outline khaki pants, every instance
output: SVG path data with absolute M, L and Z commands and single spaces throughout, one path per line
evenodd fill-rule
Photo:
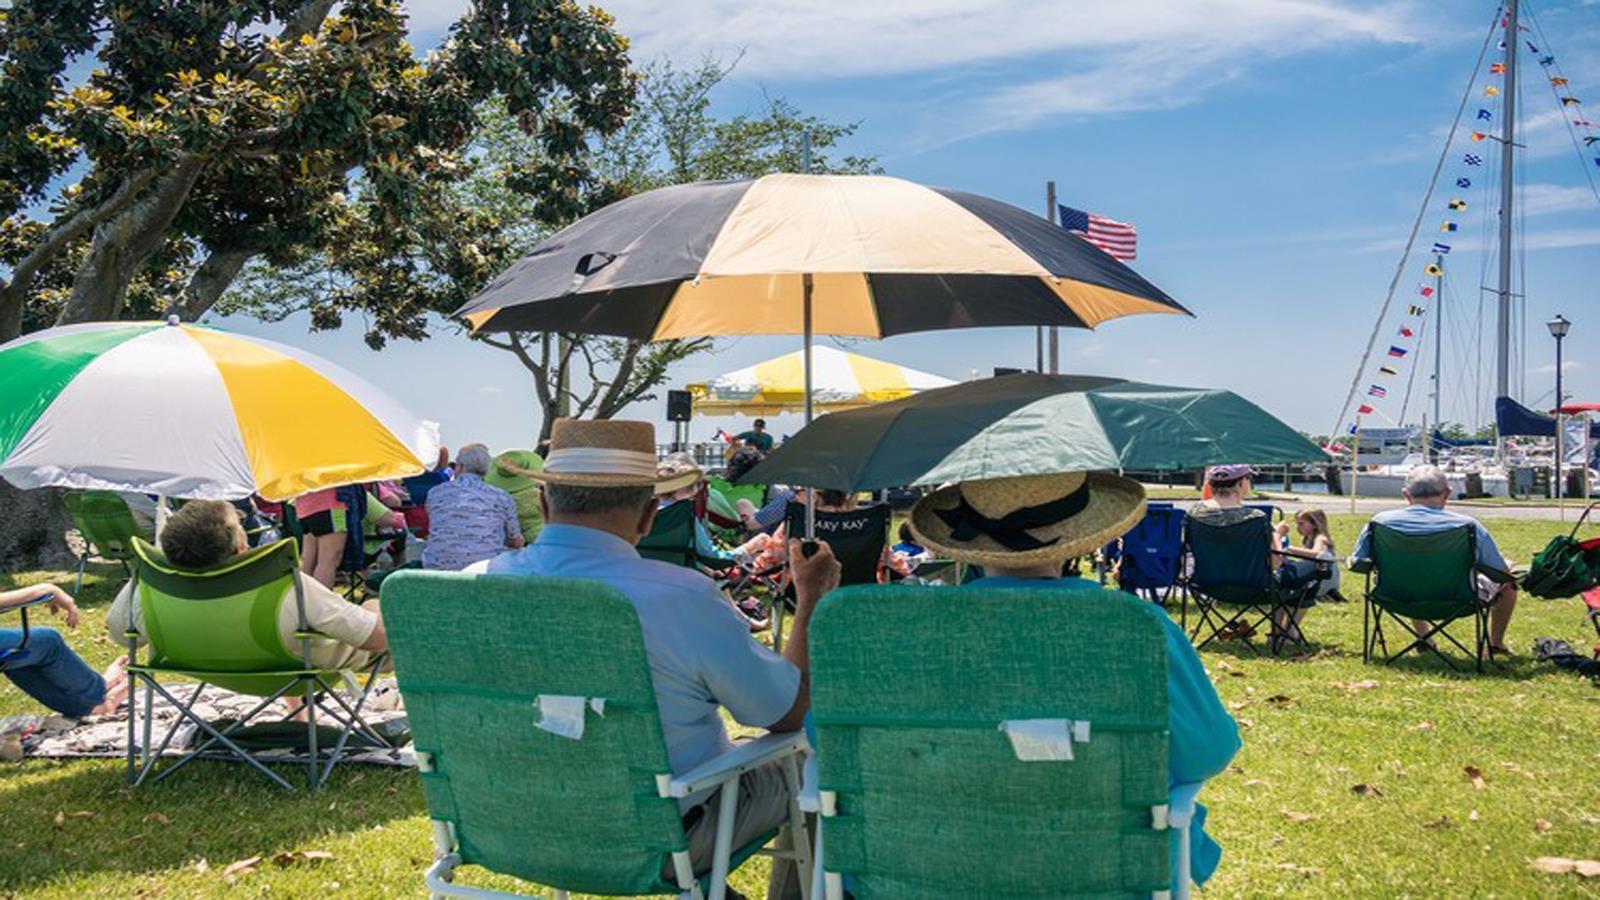
M 736 851 L 766 832 L 788 824 L 791 796 L 784 773 L 785 760 L 777 760 L 745 773 L 740 778 L 731 847 Z M 688 811 L 684 817 L 692 867 L 697 877 L 712 869 L 721 796 L 720 789 L 700 805 Z M 793 900 L 800 897 L 798 868 L 793 860 L 774 858 L 767 894 L 769 900 Z M 676 884 L 676 876 L 669 856 L 663 870 L 663 879 Z M 775 843 L 778 849 L 789 849 L 789 835 L 781 835 Z

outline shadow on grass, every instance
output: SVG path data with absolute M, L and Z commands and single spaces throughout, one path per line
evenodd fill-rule
M 0 818 L 6 822 L 6 853 L 0 853 L 0 894 L 86 873 L 126 873 L 130 879 L 206 859 L 214 869 L 253 855 L 270 856 L 337 833 L 361 830 L 421 814 L 426 809 L 414 771 L 350 765 L 337 770 L 325 789 L 315 793 L 283 791 L 241 765 L 199 761 L 170 782 L 127 789 L 121 760 L 34 761 L 0 770 Z

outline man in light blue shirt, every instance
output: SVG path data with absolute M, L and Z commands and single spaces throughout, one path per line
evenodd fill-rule
M 1487 529 L 1477 519 L 1445 509 L 1452 492 L 1445 474 L 1435 466 L 1425 465 L 1412 468 L 1402 489 L 1409 506 L 1377 513 L 1371 521 L 1405 534 L 1418 535 L 1434 534 L 1465 526 L 1474 527 L 1477 562 L 1481 566 L 1507 574 L 1510 568 Z M 1489 640 L 1491 654 L 1509 655 L 1510 651 L 1505 643 L 1505 634 L 1517 600 L 1515 580 L 1501 584 L 1482 576 L 1477 576 L 1480 596 L 1493 603 L 1490 613 Z M 1363 528 L 1350 558 L 1352 566 L 1371 561 L 1371 524 Z M 1427 634 L 1430 626 L 1418 620 L 1412 624 L 1419 635 Z
M 810 559 L 795 552 L 796 615 L 781 657 L 751 637 L 748 623 L 708 578 L 691 569 L 641 558 L 634 545 L 649 533 L 658 507 L 656 496 L 677 491 L 700 473 L 659 473 L 655 459 L 653 426 L 643 422 L 558 420 L 542 472 L 531 475 L 544 484 L 540 509 L 545 523 L 534 544 L 467 568 L 467 572 L 593 579 L 616 588 L 631 601 L 639 617 L 672 771 L 680 775 L 731 748 L 720 711 L 725 708 L 740 724 L 780 732 L 800 730 L 809 707 L 807 624 L 817 599 L 838 582 L 839 566 L 823 545 Z M 742 776 L 732 843 L 739 847 L 786 821 L 790 794 L 781 767 L 769 764 Z M 718 810 L 714 791 L 685 799 L 683 811 L 691 858 L 697 873 L 710 869 Z M 775 888 L 794 874 L 774 866 Z

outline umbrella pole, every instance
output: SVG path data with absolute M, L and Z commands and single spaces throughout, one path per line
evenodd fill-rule
M 813 420 L 813 359 L 812 355 L 813 333 L 812 305 L 813 293 L 813 275 L 808 272 L 802 274 L 803 309 L 803 361 L 804 383 L 804 417 L 806 425 L 810 425 Z M 805 540 L 809 541 L 814 539 L 816 490 L 808 485 L 806 492 Z

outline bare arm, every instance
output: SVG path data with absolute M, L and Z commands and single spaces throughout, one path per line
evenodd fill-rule
M 79 621 L 79 614 L 73 597 L 54 584 L 46 583 L 0 592 L 0 610 L 7 610 L 18 607 L 43 595 L 49 595 L 48 608 L 56 615 L 64 615 L 69 628 L 75 629 Z
M 800 681 L 794 704 L 782 718 L 768 726 L 768 731 L 781 732 L 795 731 L 801 729 L 810 706 L 809 685 L 809 621 L 816 604 L 821 597 L 838 585 L 840 574 L 840 565 L 825 542 L 818 542 L 817 551 L 808 559 L 801 551 L 801 540 L 795 539 L 788 544 L 796 594 L 796 610 L 782 654 L 800 671 Z

